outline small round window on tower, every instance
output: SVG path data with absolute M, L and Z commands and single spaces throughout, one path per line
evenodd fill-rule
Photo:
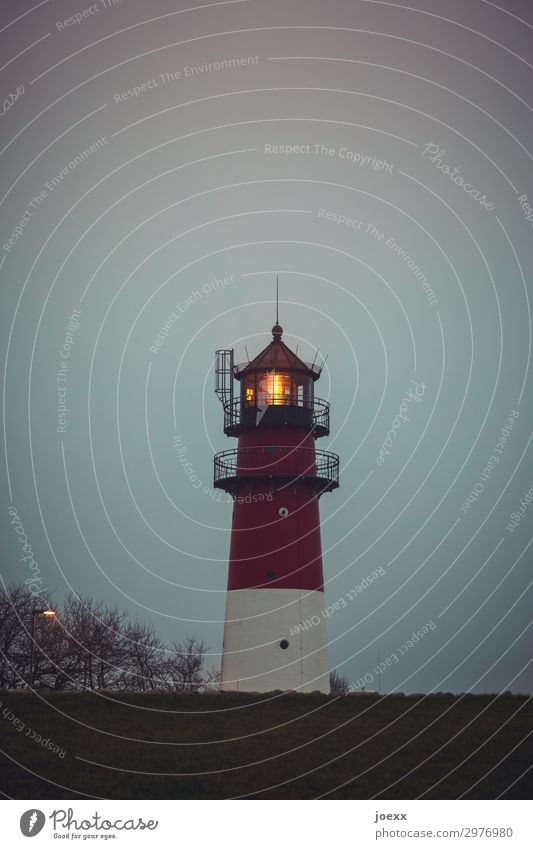
M 284 518 L 289 515 L 289 511 L 287 507 L 280 507 L 278 511 L 280 517 Z
M 288 640 L 284 639 L 282 639 L 279 644 L 281 649 L 284 650 L 285 650 L 289 647 L 289 643 Z

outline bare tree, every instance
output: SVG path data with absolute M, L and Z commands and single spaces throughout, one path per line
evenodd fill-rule
M 113 688 L 118 682 L 121 676 L 126 654 L 122 633 L 127 621 L 126 613 L 116 607 L 108 607 L 90 596 L 84 597 L 71 594 L 66 599 L 63 614 L 59 614 L 58 619 L 70 640 L 72 668 L 71 673 L 72 682 L 88 689 L 102 689 Z
M 0 590 L 0 688 L 13 688 L 18 686 L 29 676 L 29 659 L 31 622 L 32 612 L 35 606 L 35 599 L 27 588 L 23 586 L 14 586 Z
M 213 686 L 218 679 L 218 673 L 204 668 L 206 648 L 197 638 L 188 636 L 182 641 L 166 647 L 156 633 L 153 625 L 129 620 L 127 613 L 88 596 L 70 594 L 53 618 L 34 617 L 33 679 L 36 684 L 57 690 L 72 689 L 97 689 L 168 690 L 176 692 L 194 692 L 206 686 Z M 24 587 L 13 587 L 7 590 L 0 590 L 0 688 L 13 688 L 28 685 L 32 653 L 31 629 L 34 609 L 45 606 L 42 600 L 37 603 L 35 597 Z
M 194 637 L 187 637 L 180 643 L 173 642 L 167 651 L 166 659 L 162 663 L 162 671 L 166 688 L 178 692 L 194 692 L 200 690 L 204 683 L 203 671 L 205 654 L 207 650 L 203 642 L 199 641 Z
M 163 685 L 163 667 L 165 647 L 155 632 L 153 625 L 136 621 L 127 624 L 123 631 L 123 638 L 125 658 L 120 678 L 121 683 L 126 689 L 143 691 L 161 689 Z
M 348 679 L 344 676 L 340 675 L 336 670 L 332 670 L 330 674 L 330 690 L 332 694 L 345 694 L 349 692 L 349 683 Z

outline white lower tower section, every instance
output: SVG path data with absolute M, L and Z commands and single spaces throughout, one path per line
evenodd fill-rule
M 325 620 L 322 612 L 324 608 L 324 592 L 316 591 L 260 588 L 228 591 L 227 596 L 221 683 L 221 690 L 268 692 L 274 690 L 309 692 L 315 691 L 330 692 Z

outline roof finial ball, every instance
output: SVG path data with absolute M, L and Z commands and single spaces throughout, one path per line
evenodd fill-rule
M 274 339 L 281 339 L 283 331 L 283 329 L 277 322 L 272 328 L 272 334 Z

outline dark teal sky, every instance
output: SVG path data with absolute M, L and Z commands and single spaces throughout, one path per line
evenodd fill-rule
M 213 452 L 235 446 L 222 432 L 222 411 L 213 392 L 214 349 L 233 346 L 239 361 L 265 347 L 274 318 L 274 274 L 280 274 L 280 318 L 287 342 L 311 361 L 317 348 L 329 358 L 316 392 L 332 404 L 332 434 L 318 446 L 340 453 L 341 489 L 321 499 L 327 605 L 334 605 L 379 567 L 385 572 L 328 620 L 331 664 L 354 682 L 369 674 L 376 689 L 375 665 L 394 656 L 416 630 L 436 625 L 382 675 L 383 690 L 531 691 L 531 567 L 532 489 L 531 264 L 533 237 L 531 6 L 523 0 L 498 3 L 430 0 L 420 10 L 393 2 L 280 0 L 215 3 L 190 11 L 189 4 L 130 0 L 82 17 L 90 5 L 52 1 L 32 9 L 30 2 L 2 4 L 3 114 L 1 118 L 1 314 L 4 416 L 2 463 L 2 581 L 29 579 L 8 509 L 16 507 L 44 584 L 59 599 L 72 588 L 129 608 L 131 614 L 152 620 L 166 641 L 194 633 L 211 646 L 213 666 L 220 662 L 231 507 L 211 489 Z M 175 450 L 176 438 L 186 449 L 189 477 Z M 58 433 L 59 404 L 68 407 Z M 408 394 L 418 384 L 418 401 Z

